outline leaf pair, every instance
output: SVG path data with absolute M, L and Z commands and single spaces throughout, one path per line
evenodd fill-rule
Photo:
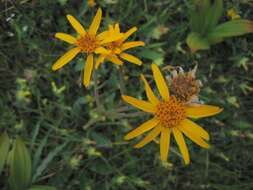
M 9 185 L 11 190 L 56 190 L 56 188 L 48 186 L 39 186 L 37 185 L 31 186 L 32 166 L 31 157 L 23 141 L 18 136 L 17 138 L 14 142 L 11 151 L 9 150 L 11 145 L 9 137 L 7 133 L 3 133 L 0 137 L 0 176 L 1 174 L 3 169 L 6 162 L 9 166 L 10 172 L 9 181 Z
M 25 190 L 30 186 L 31 180 L 31 173 L 32 169 L 31 162 L 31 158 L 29 153 L 25 145 L 22 140 L 18 137 L 15 141 L 13 147 L 13 148 L 10 153 L 9 159 L 10 171 L 9 184 L 12 190 Z
M 193 0 L 193 6 L 190 11 L 190 20 L 191 32 L 188 36 L 186 40 L 187 44 L 190 48 L 193 53 L 199 50 L 204 50 L 209 49 L 211 45 L 221 42 L 226 38 L 243 35 L 249 33 L 253 33 L 253 22 L 249 20 L 243 19 L 234 20 L 230 21 L 220 24 L 218 22 L 222 15 L 223 9 L 223 0 L 214 0 L 213 3 L 209 0 Z

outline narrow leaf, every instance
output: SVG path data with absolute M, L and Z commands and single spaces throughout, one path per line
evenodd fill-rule
M 191 31 L 194 32 L 199 32 L 201 31 L 201 27 L 199 23 L 201 22 L 200 17 L 197 11 L 195 10 L 197 9 L 196 6 L 192 6 L 194 7 L 190 7 L 189 14 L 190 19 L 190 23 Z
M 210 0 L 201 0 L 200 3 L 200 15 L 198 15 L 202 18 L 202 22 L 200 24 L 199 22 L 201 29 L 200 34 L 203 35 L 205 35 L 207 31 L 208 27 L 207 29 L 208 25 L 208 16 L 211 11 L 211 5 Z
M 34 153 L 32 167 L 34 171 L 35 167 L 36 169 L 41 159 L 42 152 L 48 141 L 49 133 L 50 135 L 51 131 L 50 129 L 43 139 L 39 142 L 39 146 L 36 148 L 36 152 Z
M 36 170 L 36 171 L 32 179 L 32 182 L 36 181 L 36 180 L 44 171 L 47 167 L 48 165 L 59 152 L 63 150 L 63 149 L 67 144 L 67 142 L 63 144 L 62 145 L 57 147 L 51 152 L 47 155 L 47 156 L 42 162 Z
M 223 24 L 218 25 L 213 31 L 208 34 L 208 38 L 224 38 L 238 36 L 253 32 L 253 21 L 241 19 L 239 20 L 235 20 L 229 21 Z
M 213 29 L 218 23 L 218 22 L 222 15 L 223 11 L 223 0 L 215 0 L 208 13 L 207 19 L 206 24 L 207 22 L 207 31 L 209 31 Z
M 22 140 L 18 137 L 15 142 L 13 149 L 13 154 L 11 159 L 10 160 L 10 176 L 9 180 L 11 189 L 16 190 L 26 189 L 30 184 L 31 180 L 31 158 L 29 153 L 25 145 Z
M 0 137 L 0 176 L 3 169 L 4 165 L 8 155 L 10 145 L 10 141 L 7 133 L 3 133 Z

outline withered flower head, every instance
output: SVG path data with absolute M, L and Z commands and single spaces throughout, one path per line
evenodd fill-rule
M 170 79 L 171 85 L 171 93 L 179 100 L 186 103 L 197 103 L 199 102 L 198 97 L 199 92 L 202 85 L 200 80 L 197 80 L 195 74 L 196 76 L 197 64 L 193 69 L 188 72 L 184 72 L 184 71 L 180 66 L 178 72 L 177 70 L 173 70 L 172 73 L 172 78 Z

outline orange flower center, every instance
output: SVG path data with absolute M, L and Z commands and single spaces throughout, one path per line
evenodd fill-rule
M 118 50 L 119 52 L 122 44 L 122 43 L 119 39 L 118 41 L 114 41 L 109 43 L 105 45 L 107 48 L 115 53 L 116 53 L 118 52 L 114 52 Z
M 157 106 L 157 110 L 155 114 L 155 115 L 159 120 L 162 126 L 164 127 L 168 127 L 170 128 L 175 127 L 186 117 L 185 114 L 185 108 L 182 102 L 179 101 L 173 96 L 172 95 L 168 101 L 161 101 Z
M 86 35 L 80 37 L 77 41 L 77 46 L 79 46 L 83 52 L 88 53 L 93 53 L 98 46 L 99 48 L 99 43 L 95 35 L 91 35 L 87 33 L 88 34 L 84 34 Z

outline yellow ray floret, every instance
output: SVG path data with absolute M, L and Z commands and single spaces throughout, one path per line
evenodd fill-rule
M 145 138 L 135 145 L 135 148 L 140 148 L 144 146 L 159 136 L 160 136 L 160 157 L 162 161 L 166 161 L 168 157 L 171 138 L 171 135 L 173 135 L 178 146 L 185 163 L 186 164 L 190 164 L 190 158 L 187 146 L 184 139 L 184 135 L 201 147 L 205 148 L 209 148 L 209 144 L 207 142 L 210 138 L 208 132 L 194 122 L 187 118 L 199 118 L 212 116 L 219 113 L 224 109 L 214 106 L 201 104 L 192 106 L 181 101 L 177 100 L 175 96 L 170 96 L 169 90 L 167 85 L 165 79 L 161 73 L 157 65 L 153 64 L 152 65 L 153 76 L 159 92 L 162 98 L 159 100 L 154 94 L 149 85 L 147 81 L 143 75 L 141 75 L 141 78 L 144 83 L 146 94 L 149 101 L 139 100 L 129 96 L 123 95 L 122 97 L 124 101 L 141 110 L 149 113 L 153 114 L 153 118 L 145 122 L 125 136 L 125 140 L 129 140 L 148 132 L 147 136 Z
M 138 41 L 124 42 L 138 29 L 135 27 L 132 28 L 123 34 L 120 30 L 119 24 L 115 24 L 114 26 L 110 25 L 108 31 L 104 32 L 99 36 L 102 37 L 107 37 L 107 39 L 113 38 L 114 37 L 118 39 L 112 42 L 110 41 L 103 41 L 103 46 L 104 44 L 105 48 L 101 48 L 95 52 L 100 55 L 99 56 L 95 67 L 98 68 L 100 64 L 107 60 L 111 61 L 113 63 L 118 65 L 122 65 L 123 63 L 122 59 L 137 65 L 141 65 L 142 61 L 138 58 L 133 55 L 130 54 L 125 52 L 126 50 L 134 48 L 140 46 L 144 46 L 144 42 L 140 41 Z

